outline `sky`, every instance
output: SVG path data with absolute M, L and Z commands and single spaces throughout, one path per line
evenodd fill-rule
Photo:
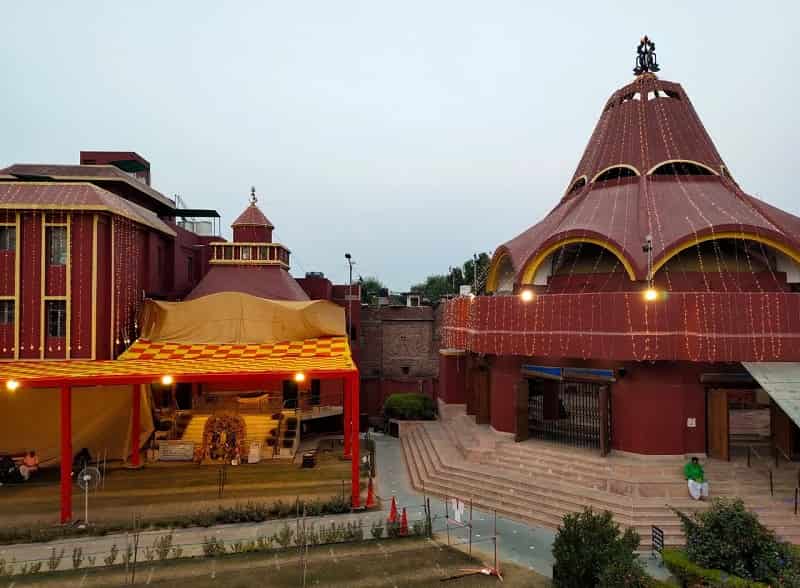
M 800 86 L 797 80 L 800 3 L 768 1 L 561 2 L 440 0 L 369 1 L 231 1 L 41 2 L 29 0 L 5 5 L 0 23 L 0 167 L 14 163 L 78 163 L 79 150 L 133 150 L 150 160 L 153 186 L 167 195 L 180 194 L 190 207 L 218 209 L 225 230 L 247 204 L 251 184 L 256 186 L 261 208 L 276 226 L 275 237 L 292 250 L 292 274 L 320 271 L 339 284 L 347 280 L 346 251 L 353 255 L 355 276 L 376 276 L 394 290 L 403 290 L 508 240 L 543 217 L 562 196 L 608 96 L 631 79 L 636 46 L 643 33 L 655 40 L 662 78 L 682 83 L 727 165 L 745 191 L 800 216 L 797 186 Z

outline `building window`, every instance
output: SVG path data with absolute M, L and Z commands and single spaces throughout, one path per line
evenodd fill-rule
M 66 227 L 58 226 L 46 227 L 46 237 L 47 257 L 48 265 L 53 266 L 62 266 L 67 264 L 67 246 Z
M 51 300 L 46 302 L 47 332 L 48 337 L 62 338 L 66 336 L 66 301 L 62 300 Z
M 15 250 L 16 242 L 16 228 L 11 226 L 0 226 L 0 251 L 11 251 Z
M 251 248 L 248 246 L 246 246 L 241 248 L 241 259 L 244 260 L 250 260 L 251 258 Z
M 0 325 L 13 325 L 14 323 L 15 305 L 14 307 L 15 302 L 12 300 L 0 300 Z

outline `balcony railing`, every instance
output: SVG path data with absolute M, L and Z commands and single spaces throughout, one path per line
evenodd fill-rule
M 289 266 L 290 251 L 281 244 L 273 243 L 228 243 L 216 242 L 211 244 L 212 252 L 211 264 L 224 265 L 276 265 L 288 270 Z

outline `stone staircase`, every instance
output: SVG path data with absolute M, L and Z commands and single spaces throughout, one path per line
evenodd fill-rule
M 271 431 L 278 426 L 277 420 L 273 419 L 271 415 L 253 414 L 254 415 L 246 414 L 241 415 L 245 422 L 245 443 L 256 441 L 264 442 L 269 436 Z M 181 440 L 201 444 L 204 427 L 210 416 L 209 414 L 194 414 L 182 434 Z
M 635 528 L 641 536 L 643 550 L 650 547 L 651 525 L 663 529 L 667 545 L 681 545 L 685 540 L 679 521 L 669 506 L 688 512 L 707 507 L 707 503 L 691 501 L 682 477 L 683 457 L 602 456 L 592 452 L 541 442 L 513 443 L 508 438 L 477 425 L 464 414 L 442 421 L 404 424 L 401 430 L 401 442 L 412 485 L 415 489 L 439 496 L 456 496 L 463 500 L 472 500 L 475 507 L 538 526 L 556 529 L 565 514 L 582 510 L 584 506 L 611 511 L 622 526 Z M 768 471 L 762 467 L 749 469 L 743 464 L 708 460 L 705 470 L 712 484 L 712 496 L 741 496 L 751 510 L 757 512 L 761 520 L 785 539 L 800 544 L 800 518 L 793 515 L 794 488 L 797 483 L 797 469 L 786 468 L 775 472 L 775 498 L 769 498 Z
M 193 414 L 181 437 L 181 440 L 198 444 L 202 444 L 202 438 L 205 425 L 211 415 L 207 414 Z

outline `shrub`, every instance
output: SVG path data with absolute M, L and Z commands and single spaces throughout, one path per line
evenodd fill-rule
M 374 539 L 379 539 L 383 537 L 384 531 L 384 527 L 382 521 L 374 521 L 371 526 L 370 530 L 371 534 Z
M 421 394 L 411 393 L 403 394 L 392 394 L 385 401 L 383 409 L 383 413 L 386 418 L 391 418 L 403 420 L 431 420 L 435 418 L 435 406 L 433 400 L 427 396 Z
M 213 536 L 209 537 L 204 537 L 202 547 L 203 552 L 206 557 L 216 557 L 225 553 L 225 546 L 224 541 Z
M 790 547 L 778 540 L 773 532 L 762 525 L 755 514 L 747 511 L 741 500 L 715 499 L 709 510 L 688 515 L 676 510 L 687 538 L 685 551 L 689 561 L 703 568 L 721 571 L 744 579 L 767 583 L 783 574 L 794 566 L 794 557 Z
M 699 585 L 714 588 L 723 586 L 733 588 L 768 588 L 765 584 L 744 579 L 729 574 L 718 569 L 707 569 L 692 562 L 683 550 L 665 548 L 662 552 L 662 559 L 671 573 L 685 585 Z
M 601 576 L 609 565 L 624 566 L 628 570 L 635 565 L 637 556 L 635 552 L 639 544 L 639 536 L 634 530 L 628 529 L 622 534 L 618 524 L 614 523 L 611 512 L 596 513 L 590 508 L 586 508 L 583 512 L 565 515 L 556 535 L 552 550 L 555 561 L 553 568 L 553 586 L 557 588 L 582 588 L 598 585 Z
M 649 588 L 653 585 L 652 580 L 648 577 L 640 563 L 635 560 L 621 560 L 610 563 L 601 573 L 599 579 L 598 588 Z

